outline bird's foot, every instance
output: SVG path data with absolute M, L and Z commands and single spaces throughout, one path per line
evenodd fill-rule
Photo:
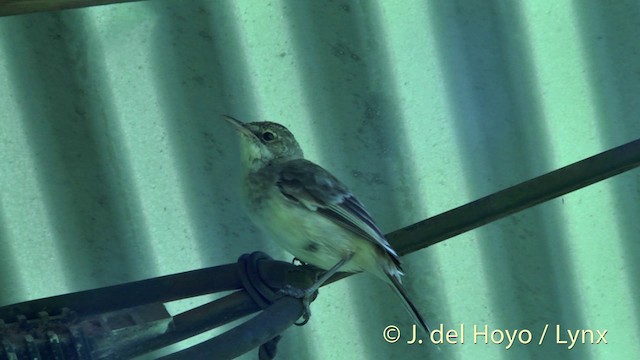
M 291 262 L 294 265 L 305 265 L 306 263 L 299 259 L 300 258 L 294 257 Z
M 296 298 L 301 299 L 304 307 L 304 311 L 302 317 L 302 322 L 296 322 L 295 325 L 300 326 L 305 325 L 309 320 L 311 315 L 310 306 L 311 301 L 315 298 L 315 294 L 318 292 L 314 288 L 304 289 L 294 287 L 290 285 L 287 285 L 278 291 L 280 294 Z

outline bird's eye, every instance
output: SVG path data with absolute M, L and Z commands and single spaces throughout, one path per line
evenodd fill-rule
M 262 133 L 262 139 L 267 142 L 272 140 L 276 137 L 275 136 L 272 132 L 268 131 L 266 131 Z

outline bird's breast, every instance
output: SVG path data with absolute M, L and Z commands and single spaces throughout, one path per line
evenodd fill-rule
M 340 271 L 370 271 L 377 267 L 380 256 L 380 250 L 369 241 L 357 235 L 317 212 L 309 209 L 283 195 L 276 186 L 275 181 L 271 184 L 259 179 L 248 177 L 245 186 L 245 204 L 247 212 L 254 223 L 264 232 L 277 243 L 300 260 L 326 270 L 332 267 L 342 258 L 353 252 L 354 258 Z

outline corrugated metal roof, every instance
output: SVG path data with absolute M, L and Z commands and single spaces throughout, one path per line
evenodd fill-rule
M 331 170 L 357 193 L 384 231 L 389 232 L 538 175 L 640 137 L 640 6 L 637 1 L 597 2 L 569 1 L 404 1 L 174 1 L 159 0 L 0 18 L 0 305 L 235 261 L 240 254 L 260 249 L 285 260 L 289 256 L 251 226 L 238 201 L 240 179 L 236 138 L 219 116 L 226 113 L 245 120 L 273 120 L 284 124 L 296 134 L 309 158 Z M 406 285 L 431 323 L 450 328 L 466 325 L 465 345 L 442 346 L 442 354 L 436 354 L 425 345 L 386 344 L 381 332 L 389 323 L 407 327 L 411 320 L 390 290 L 371 276 L 359 275 L 322 289 L 308 326 L 288 330 L 279 346 L 280 358 L 339 359 L 423 358 L 424 353 L 446 358 L 530 359 L 537 358 L 570 359 L 632 358 L 639 351 L 640 292 L 636 283 L 640 275 L 640 174 L 637 169 L 405 257 Z M 578 344 L 571 350 L 551 336 L 541 347 L 536 343 L 546 323 L 551 330 L 608 329 L 607 344 Z M 529 345 L 473 344 L 473 325 L 490 329 L 530 329 L 534 338 Z

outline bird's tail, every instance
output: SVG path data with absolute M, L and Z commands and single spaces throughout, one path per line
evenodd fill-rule
M 385 272 L 386 275 L 390 283 L 395 291 L 401 299 L 407 310 L 411 315 L 416 323 L 420 325 L 429 336 L 431 332 L 430 328 L 418 310 L 415 305 L 410 299 L 405 288 L 401 283 L 399 277 L 389 273 Z

